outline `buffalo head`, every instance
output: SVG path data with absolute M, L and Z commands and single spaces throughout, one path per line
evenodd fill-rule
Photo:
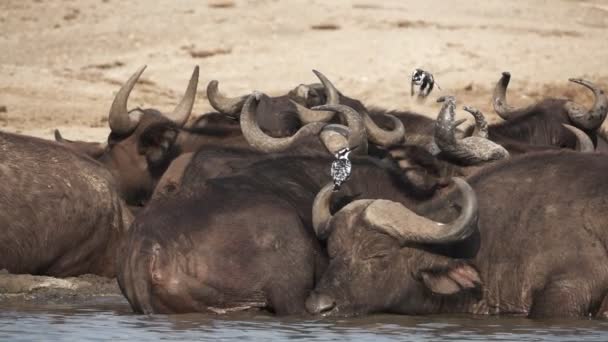
M 108 123 L 111 129 L 111 133 L 108 138 L 108 148 L 100 160 L 110 167 L 119 182 L 121 191 L 129 203 L 138 202 L 148 197 L 154 189 L 155 182 L 160 177 L 171 161 L 178 153 L 174 145 L 180 128 L 184 126 L 190 115 L 194 104 L 198 82 L 199 70 L 198 65 L 194 70 L 183 98 L 173 111 L 169 113 L 162 113 L 158 110 L 136 108 L 129 110 L 127 104 L 129 96 L 145 67 L 140 68 L 121 88 L 114 99 L 110 110 Z
M 156 183 L 171 162 L 179 153 L 179 149 L 175 144 L 179 131 L 184 125 L 190 116 L 194 103 L 197 89 L 199 72 L 198 66 L 194 69 L 185 94 L 175 109 L 169 113 L 163 113 L 155 109 L 143 109 L 138 107 L 129 110 L 127 106 L 130 94 L 146 67 L 143 66 L 132 75 L 116 94 L 110 109 L 108 120 L 111 131 L 106 145 L 65 140 L 57 131 L 54 139 L 75 151 L 88 155 L 99 161 L 110 170 L 117 181 L 120 191 L 127 202 L 132 205 L 139 205 L 151 195 Z
M 434 245 L 444 245 L 464 240 L 476 231 L 478 210 L 476 195 L 470 186 L 462 179 L 455 178 L 454 182 L 460 191 L 462 199 L 460 213 L 449 223 L 443 224 L 418 215 L 399 203 L 385 200 L 358 200 L 350 203 L 333 215 L 329 211 L 332 193 L 329 185 L 322 189 L 316 198 L 313 207 L 313 225 L 319 237 L 328 237 L 327 244 L 330 262 L 320 281 L 305 303 L 311 314 L 348 315 L 377 312 L 425 313 L 425 298 L 435 295 L 447 295 L 479 287 L 480 281 L 477 271 L 466 262 L 433 253 L 428 249 Z M 445 200 L 440 200 L 434 207 L 446 206 Z

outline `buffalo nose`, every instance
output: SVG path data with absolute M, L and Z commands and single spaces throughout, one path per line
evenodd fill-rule
M 312 314 L 319 314 L 327 312 L 331 310 L 335 307 L 336 303 L 330 296 L 322 294 L 318 294 L 313 292 L 307 299 L 305 304 L 308 312 Z

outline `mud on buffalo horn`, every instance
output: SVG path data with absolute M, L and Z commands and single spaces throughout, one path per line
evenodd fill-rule
M 450 243 L 463 240 L 470 236 L 475 230 L 478 217 L 478 206 L 476 194 L 467 182 L 460 178 L 453 178 L 454 183 L 462 195 L 462 199 L 460 215 L 453 221 L 446 224 L 440 223 L 418 215 L 400 203 L 387 200 L 357 200 L 342 208 L 339 213 L 349 215 L 360 215 L 366 225 L 371 228 L 387 234 L 395 238 L 402 244 L 409 242 L 440 244 Z M 333 183 L 328 183 L 317 195 L 313 204 L 313 227 L 319 238 L 324 240 L 331 232 L 332 220 L 338 213 L 331 215 L 329 208 L 333 191 Z M 444 206 L 443 202 L 438 205 Z
M 497 160 L 506 158 L 510 155 L 507 150 L 501 146 L 485 138 L 486 124 L 482 114 L 474 108 L 468 107 L 464 108 L 475 116 L 477 131 L 476 135 L 462 139 L 457 139 L 455 135 L 454 117 L 455 115 L 455 98 L 451 96 L 446 96 L 438 99 L 438 102 L 443 102 L 443 105 L 438 116 L 435 129 L 435 142 L 443 154 L 449 157 L 467 165 L 474 165 L 483 162 Z
M 109 125 L 113 133 L 120 135 L 124 135 L 128 134 L 134 130 L 138 123 L 139 118 L 132 117 L 128 111 L 127 105 L 129 96 L 135 85 L 146 67 L 145 64 L 135 72 L 120 89 L 116 95 L 112 104 L 109 115 Z M 188 87 L 184 96 L 173 112 L 167 115 L 167 118 L 172 119 L 178 126 L 183 126 L 191 113 L 194 104 L 198 82 L 199 72 L 199 67 L 196 66 L 189 82 Z

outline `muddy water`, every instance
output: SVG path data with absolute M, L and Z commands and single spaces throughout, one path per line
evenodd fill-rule
M 225 316 L 192 314 L 167 316 L 163 315 L 145 316 L 132 314 L 126 302 L 120 296 L 107 296 L 76 304 L 50 305 L 33 304 L 7 305 L 0 306 L 0 341 L 67 341 L 130 340 L 224 340 L 247 341 L 302 339 L 320 341 L 345 340 L 352 341 L 387 341 L 392 340 L 405 341 L 469 341 L 473 340 L 528 341 L 608 341 L 608 322 L 593 320 L 535 321 L 516 318 L 481 318 L 466 316 L 411 317 L 390 315 L 379 315 L 360 318 L 341 319 L 279 318 L 259 313 L 244 313 Z

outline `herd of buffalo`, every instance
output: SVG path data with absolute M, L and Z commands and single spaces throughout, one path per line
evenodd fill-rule
M 259 92 L 233 97 L 221 94 L 217 80 L 209 82 L 206 96 L 215 110 L 189 121 L 197 91 L 199 69 L 195 68 L 182 100 L 171 113 L 150 108 L 129 108 L 128 98 L 146 67 L 142 67 L 121 86 L 110 108 L 108 120 L 111 131 L 106 144 L 67 140 L 56 131 L 56 142 L 0 131 L 0 268 L 13 273 L 67 277 L 90 273 L 115 278 L 135 313 L 229 312 L 256 308 L 279 314 L 352 315 L 382 312 L 404 314 L 468 313 L 486 315 L 519 315 L 527 317 L 608 317 L 608 153 L 607 139 L 598 131 L 608 112 L 608 96 L 593 83 L 580 79 L 570 79 L 594 92 L 594 102 L 590 109 L 566 99 L 548 98 L 524 108 L 512 108 L 505 97 L 511 74 L 503 73 L 494 90 L 492 104 L 502 122 L 488 125 L 479 109 L 464 106 L 476 124 L 466 127 L 455 118 L 456 98 L 444 95 L 436 120 L 421 114 L 372 108 L 338 90 L 322 73 L 314 71 L 321 83 L 302 84 L 282 96 L 271 97 Z M 329 171 L 335 152 L 352 147 L 352 175 L 336 192 Z

